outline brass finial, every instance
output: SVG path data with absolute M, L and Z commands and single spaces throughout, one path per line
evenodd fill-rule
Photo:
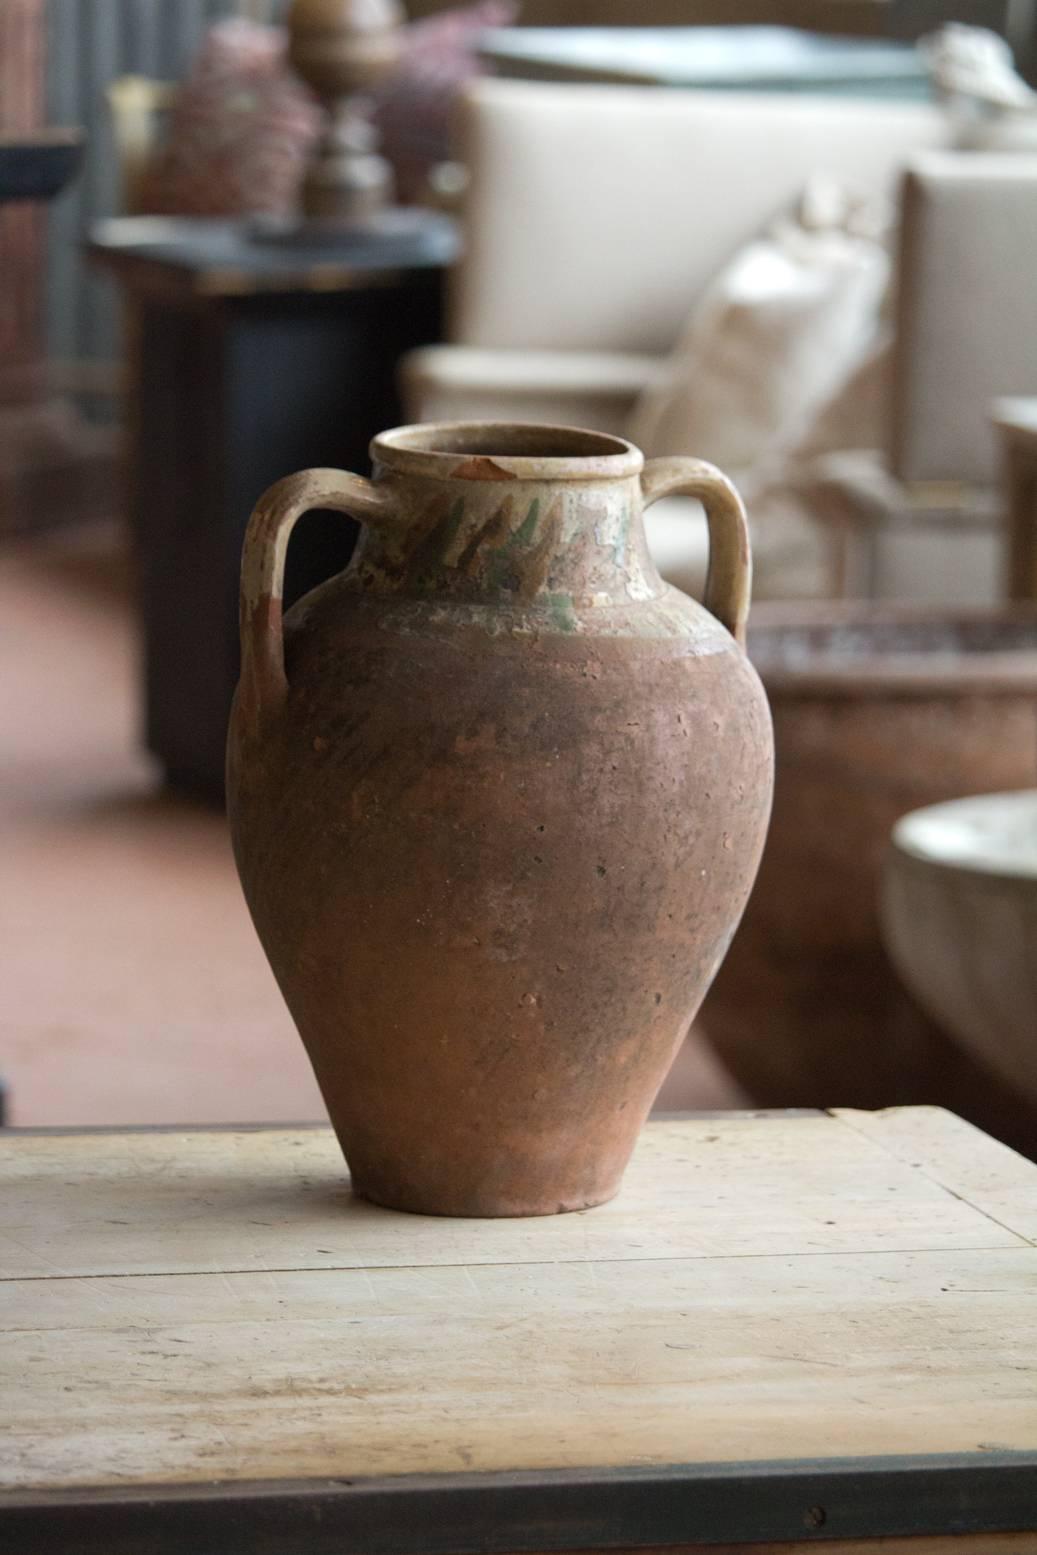
M 355 106 L 355 95 L 371 90 L 391 72 L 399 55 L 403 12 L 398 0 L 292 0 L 288 13 L 289 57 L 294 69 L 320 99 L 327 112 L 327 124 L 306 173 L 301 194 L 305 221 L 341 230 L 365 227 L 393 200 L 392 168 L 378 152 L 376 132 Z

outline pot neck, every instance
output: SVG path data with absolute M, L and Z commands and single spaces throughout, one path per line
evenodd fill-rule
M 474 603 L 590 607 L 624 604 L 659 596 L 664 586 L 648 554 L 643 525 L 640 481 L 636 475 L 575 480 L 490 476 L 486 478 L 445 478 L 403 473 L 376 464 L 373 479 L 389 498 L 395 521 L 384 529 L 364 528 L 349 574 L 353 586 L 366 592 L 445 597 Z

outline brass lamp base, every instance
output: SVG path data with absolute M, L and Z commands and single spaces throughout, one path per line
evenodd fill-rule
M 304 229 L 313 237 L 325 231 L 344 235 L 371 227 L 392 202 L 394 192 L 391 166 L 378 152 L 378 134 L 357 107 L 357 95 L 368 92 L 392 72 L 399 56 L 403 13 L 398 0 L 293 0 L 288 12 L 289 58 L 294 69 L 321 100 L 327 115 L 325 128 L 304 176 L 301 199 Z

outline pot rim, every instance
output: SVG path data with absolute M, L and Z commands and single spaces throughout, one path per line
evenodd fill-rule
M 580 481 L 621 479 L 639 475 L 644 466 L 644 456 L 637 447 L 621 437 L 580 427 L 540 422 L 457 421 L 406 425 L 382 432 L 370 441 L 371 461 L 399 473 L 444 480 L 497 481 L 509 479 L 548 481 Z

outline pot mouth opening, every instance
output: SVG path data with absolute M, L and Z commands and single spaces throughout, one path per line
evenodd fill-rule
M 511 479 L 570 480 L 616 479 L 639 474 L 645 462 L 639 449 L 620 437 L 583 428 L 538 423 L 453 422 L 405 426 L 379 434 L 371 443 L 372 460 L 391 469 L 443 479 L 492 480 Z

